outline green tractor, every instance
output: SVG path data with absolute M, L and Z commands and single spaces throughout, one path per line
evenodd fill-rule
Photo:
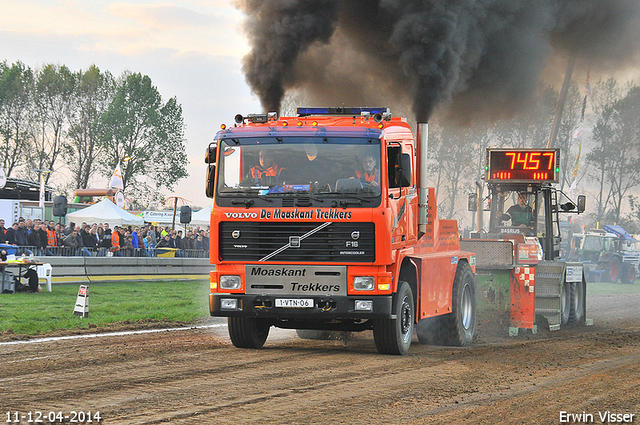
M 585 279 L 589 282 L 616 282 L 619 280 L 625 283 L 632 283 L 635 279 L 635 265 L 630 262 L 626 261 L 623 255 L 623 240 L 618 235 L 602 230 L 593 230 L 575 237 L 574 249 L 569 254 L 569 261 L 580 261 L 584 263 Z

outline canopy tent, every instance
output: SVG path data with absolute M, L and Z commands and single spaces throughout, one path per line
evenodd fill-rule
M 101 201 L 89 207 L 70 213 L 66 215 L 66 223 L 73 222 L 77 224 L 84 222 L 89 224 L 96 223 L 108 223 L 112 229 L 115 226 L 140 226 L 144 225 L 144 219 L 136 216 L 118 207 L 110 199 L 106 198 Z
M 190 225 L 193 226 L 209 226 L 211 218 L 211 207 L 206 207 L 192 214 Z

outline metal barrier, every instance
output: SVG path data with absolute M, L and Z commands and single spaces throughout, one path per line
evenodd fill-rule
M 165 257 L 116 257 L 50 256 L 42 257 L 35 257 L 39 262 L 52 264 L 52 284 L 69 283 L 82 283 L 136 280 L 193 280 L 208 279 L 210 271 L 214 269 L 213 265 L 209 264 L 209 258 Z
M 156 257 L 158 250 L 163 248 L 121 248 L 118 255 L 107 248 L 91 248 L 81 247 L 75 248 L 63 246 L 50 247 L 41 249 L 34 246 L 11 246 L 8 250 L 15 251 L 16 258 L 21 255 L 43 257 L 53 257 L 57 256 L 64 257 L 72 257 L 76 256 L 83 257 Z M 188 250 L 178 249 L 175 253 L 175 257 L 186 258 L 209 258 L 209 250 L 190 249 Z

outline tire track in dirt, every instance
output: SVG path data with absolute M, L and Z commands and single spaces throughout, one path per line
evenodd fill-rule
M 199 423 L 234 424 L 242 423 L 289 424 L 326 422 L 351 424 L 370 423 L 557 423 L 560 409 L 595 412 L 599 410 L 639 411 L 640 341 L 640 317 L 609 325 L 565 330 L 459 348 L 414 345 L 405 357 L 377 355 L 372 338 L 367 334 L 342 341 L 310 341 L 297 339 L 292 332 L 273 333 L 263 350 L 240 350 L 232 347 L 225 333 L 192 329 L 177 333 L 108 337 L 83 341 L 66 341 L 31 344 L 27 346 L 0 346 L 0 385 L 8 390 L 3 394 L 2 405 L 5 410 L 40 411 L 100 410 L 107 424 Z

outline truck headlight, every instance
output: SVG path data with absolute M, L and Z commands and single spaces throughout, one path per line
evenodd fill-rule
M 220 277 L 220 282 L 219 280 L 220 289 L 231 290 L 235 290 L 240 289 L 241 285 L 241 280 L 240 276 L 234 275 L 224 275 Z
M 354 279 L 354 289 L 361 291 L 373 291 L 374 289 L 375 280 L 374 277 L 368 276 L 355 276 Z
M 355 303 L 355 310 L 358 311 L 372 311 L 373 309 L 373 301 L 371 300 L 356 300 Z
M 220 308 L 226 310 L 237 310 L 238 308 L 238 300 L 236 299 L 221 299 L 220 302 Z

